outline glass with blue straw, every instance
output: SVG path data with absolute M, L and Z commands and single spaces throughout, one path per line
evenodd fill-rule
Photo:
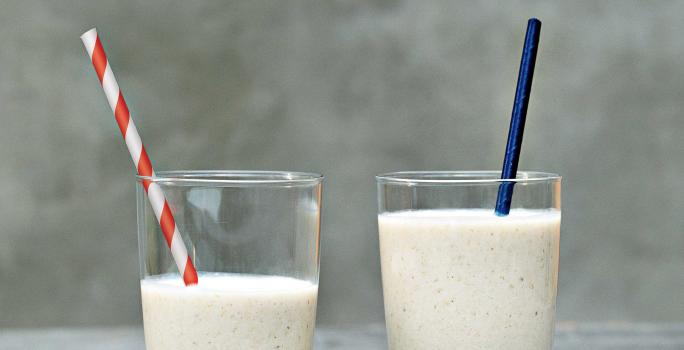
M 429 349 L 433 350 L 470 349 L 551 350 L 553 342 L 560 239 L 560 176 L 550 173 L 517 171 L 541 25 L 540 21 L 533 18 L 528 22 L 503 169 L 498 171 L 420 171 L 387 173 L 376 177 L 378 192 L 378 224 L 385 314 L 389 350 Z

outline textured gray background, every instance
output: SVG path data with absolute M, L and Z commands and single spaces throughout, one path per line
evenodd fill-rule
M 319 322 L 328 326 L 383 320 L 375 214 L 374 174 L 392 170 L 427 169 L 496 169 L 501 163 L 525 23 L 534 14 L 545 22 L 520 168 L 560 172 L 565 178 L 559 309 L 559 320 L 684 320 L 684 147 L 682 105 L 684 98 L 684 2 L 601 1 L 596 2 L 476 2 L 447 0 L 137 1 L 6 1 L 0 3 L 0 194 L 0 327 L 139 324 L 133 169 L 108 106 L 79 40 L 79 35 L 96 24 L 156 169 L 280 169 L 316 171 L 326 173 Z

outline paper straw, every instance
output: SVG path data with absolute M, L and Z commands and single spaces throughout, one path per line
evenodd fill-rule
M 142 176 L 153 177 L 154 173 L 151 162 L 131 117 L 127 106 L 109 64 L 99 37 L 95 28 L 84 33 L 81 37 L 101 84 L 131 156 L 138 174 Z M 156 217 L 161 226 L 162 232 L 177 266 L 183 277 L 185 285 L 195 285 L 198 280 L 197 273 L 189 256 L 163 192 L 157 183 L 147 180 L 143 180 L 143 185 Z
M 526 117 L 530 96 L 533 77 L 540 34 L 541 22 L 535 18 L 530 18 L 528 23 L 522 55 L 515 97 L 501 177 L 501 179 L 515 179 L 517 171 L 521 148 Z M 505 216 L 509 214 L 513 192 L 514 182 L 502 182 L 499 187 L 498 192 L 495 213 L 499 216 Z

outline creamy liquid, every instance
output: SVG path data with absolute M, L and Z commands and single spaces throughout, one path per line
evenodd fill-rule
M 381 214 L 378 218 L 385 312 L 390 349 L 470 349 L 551 350 L 553 337 L 559 254 L 560 212 L 555 210 L 530 210 L 514 209 L 507 217 L 498 217 L 490 210 L 471 209 L 451 210 L 416 210 Z
M 311 349 L 314 328 L 317 297 L 317 286 L 307 281 L 284 277 L 231 274 L 200 274 L 198 286 L 185 287 L 180 277 L 155 277 L 141 281 L 141 288 L 146 350 L 259 349 Z

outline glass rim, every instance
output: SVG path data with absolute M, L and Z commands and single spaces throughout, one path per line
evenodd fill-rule
M 172 182 L 175 184 L 206 184 L 229 185 L 245 186 L 246 185 L 314 185 L 322 182 L 324 178 L 322 174 L 311 172 L 281 171 L 245 170 L 172 170 L 155 172 L 154 176 L 145 176 L 136 174 L 136 181 L 167 182 Z
M 440 185 L 479 184 L 516 183 L 528 183 L 551 182 L 561 181 L 562 177 L 556 173 L 533 171 L 518 171 L 515 179 L 501 179 L 501 170 L 475 170 L 473 171 L 403 171 L 384 173 L 375 177 L 378 184 L 387 184 L 420 185 Z

